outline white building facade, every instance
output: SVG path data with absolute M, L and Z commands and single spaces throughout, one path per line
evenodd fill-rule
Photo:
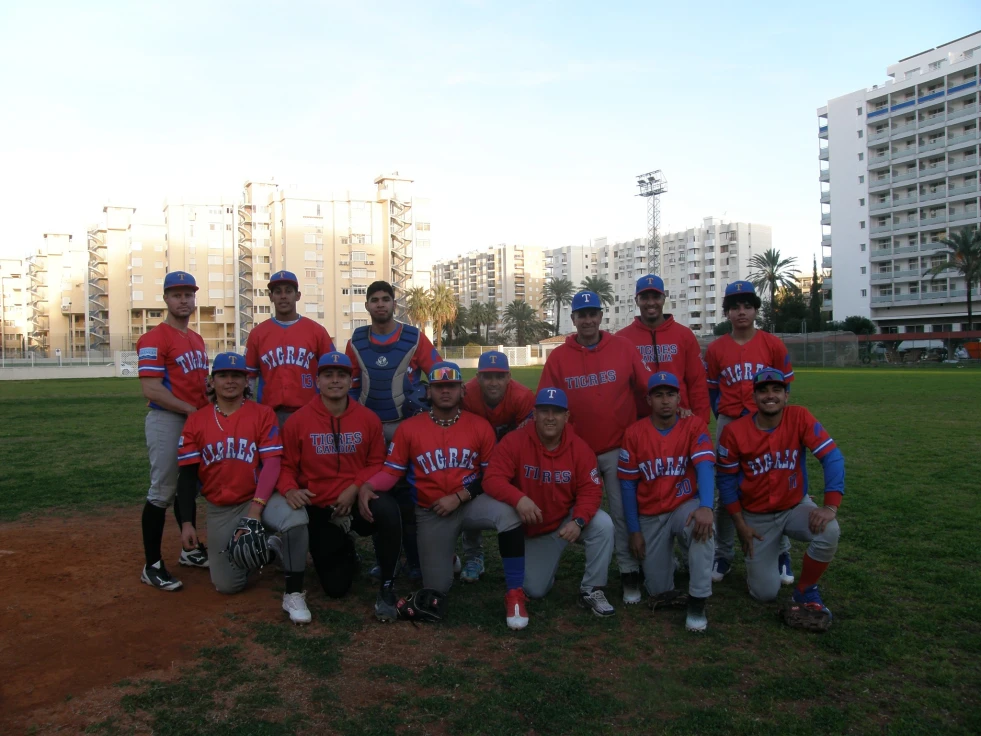
M 602 239 L 587 246 L 567 246 L 544 250 L 544 277 L 546 282 L 552 279 L 567 279 L 572 283 L 575 289 L 579 290 L 581 282 L 586 278 L 598 276 L 600 255 L 606 239 Z M 559 324 L 561 332 L 572 331 L 572 327 L 569 304 L 561 307 Z M 546 317 L 550 324 L 556 324 L 555 307 L 549 307 L 546 311 Z

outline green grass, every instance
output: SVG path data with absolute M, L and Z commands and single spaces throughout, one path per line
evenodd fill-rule
M 702 636 L 685 635 L 682 612 L 658 613 L 618 605 L 615 620 L 604 622 L 575 608 L 576 583 L 582 571 L 582 550 L 572 549 L 564 556 L 553 593 L 530 605 L 531 626 L 524 632 L 507 632 L 502 619 L 503 578 L 492 535 L 485 538 L 490 571 L 478 585 L 455 587 L 437 651 L 421 651 L 431 631 L 401 628 L 401 644 L 418 647 L 415 664 L 397 660 L 357 670 L 361 642 L 370 641 L 375 627 L 364 615 L 375 598 L 371 585 L 362 582 L 343 602 L 311 596 L 315 624 L 307 629 L 230 619 L 219 641 L 209 642 L 184 676 L 173 682 L 136 681 L 121 687 L 118 710 L 90 728 L 93 733 L 286 733 L 326 721 L 339 734 L 384 734 L 408 729 L 463 734 L 697 733 L 702 734 L 969 734 L 981 732 L 981 554 L 977 539 L 981 525 L 981 384 L 976 371 L 936 370 L 800 370 L 791 399 L 809 407 L 834 436 L 847 460 L 847 491 L 840 517 L 842 536 L 839 553 L 821 584 L 836 624 L 820 637 L 788 629 L 778 622 L 775 605 L 756 604 L 746 593 L 742 562 L 715 590 L 709 606 L 710 629 Z M 84 500 L 91 507 L 139 503 L 145 493 L 147 470 L 142 432 L 143 403 L 135 380 L 0 383 L 0 468 L 0 520 Z M 313 683 L 298 710 L 285 702 L 285 690 L 266 683 L 286 681 L 297 672 Z M 341 697 L 353 666 L 370 702 L 347 703 Z M 256 651 L 280 663 L 279 675 L 257 665 Z M 538 369 L 515 369 L 515 377 L 534 388 Z M 820 467 L 811 460 L 810 476 L 820 488 Z M 798 564 L 804 547 L 795 543 L 794 557 Z

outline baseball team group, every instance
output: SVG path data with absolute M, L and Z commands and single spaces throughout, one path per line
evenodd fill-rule
M 151 478 L 142 520 L 145 561 L 141 581 L 164 592 L 182 589 L 160 556 L 167 508 L 173 505 L 182 543 L 179 565 L 207 569 L 218 593 L 242 592 L 253 570 L 275 562 L 286 574 L 282 607 L 294 623 L 310 623 L 304 580 L 309 559 L 327 597 L 346 596 L 361 570 L 354 538 L 371 537 L 378 590 L 373 614 L 380 620 L 441 620 L 454 579 L 475 584 L 485 572 L 484 530 L 495 531 L 505 583 L 506 624 L 520 630 L 529 624 L 528 600 L 548 596 L 567 545 L 583 544 L 585 562 L 577 599 L 583 608 L 602 618 L 616 614 L 607 592 L 610 561 L 616 557 L 623 604 L 638 604 L 646 593 L 651 609 L 683 609 L 688 631 L 707 629 L 706 600 L 731 569 L 738 536 L 750 595 L 759 601 L 775 601 L 782 585 L 794 586 L 781 615 L 789 626 L 820 632 L 830 627 L 832 618 L 817 584 L 835 554 L 840 531 L 836 516 L 844 491 L 844 460 L 834 441 L 807 408 L 787 404 L 794 375 L 787 349 L 778 338 L 754 326 L 761 301 L 747 280 L 727 284 L 723 304 L 732 332 L 711 342 L 703 358 L 695 335 L 666 313 L 663 279 L 647 275 L 636 282 L 637 318 L 615 335 L 601 329 L 603 310 L 598 294 L 582 290 L 570 304 L 575 331 L 549 354 L 536 393 L 511 378 L 508 357 L 497 350 L 480 355 L 476 378 L 464 383 L 459 366 L 443 360 L 423 331 L 394 319 L 396 294 L 389 282 L 377 281 L 366 289 L 370 324 L 356 329 L 344 352 L 338 352 L 324 326 L 298 314 L 299 284 L 294 273 L 278 271 L 267 284 L 274 314 L 248 335 L 246 355 L 226 351 L 209 360 L 202 337 L 189 328 L 198 289 L 191 274 L 173 271 L 163 280 L 167 317 L 138 340 L 139 377 L 150 408 L 145 423 Z M 806 449 L 822 464 L 825 490 L 820 505 L 809 495 Z M 197 495 L 204 496 L 210 552 L 197 532 Z M 797 576 L 791 563 L 790 538 L 808 543 Z M 675 588 L 675 575 L 688 569 L 688 591 Z M 396 579 L 416 591 L 397 596 Z M 714 439 L 707 428 L 713 412 L 717 419 Z

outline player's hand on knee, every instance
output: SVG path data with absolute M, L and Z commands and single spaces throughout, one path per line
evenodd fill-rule
M 812 534 L 819 534 L 823 532 L 830 521 L 836 518 L 836 512 L 833 507 L 824 506 L 810 511 L 809 516 L 809 527 Z
M 751 527 L 744 522 L 736 528 L 737 534 L 739 535 L 741 546 L 745 556 L 751 560 L 753 557 L 754 540 L 763 541 L 764 537 L 756 532 L 756 530 Z
M 524 495 L 516 504 L 515 508 L 523 524 L 528 525 L 541 524 L 543 519 L 542 514 L 540 509 L 533 500 Z
M 434 503 L 431 509 L 436 512 L 438 516 L 444 517 L 450 515 L 459 508 L 462 503 L 461 498 L 456 494 L 450 494 L 442 497 Z
M 358 501 L 358 507 L 361 517 L 369 523 L 373 523 L 374 519 L 370 509 L 370 502 L 378 498 L 378 494 L 373 491 L 370 486 L 366 484 L 359 489 L 357 497 Z
M 290 507 L 295 510 L 310 504 L 313 498 L 313 494 L 307 489 L 294 489 L 287 492 L 284 497 Z
M 567 521 L 558 531 L 558 536 L 564 540 L 571 544 L 575 543 L 579 538 L 581 534 L 581 531 L 578 525 L 575 521 Z
M 696 542 L 705 542 L 713 536 L 713 532 L 714 514 L 712 508 L 703 506 L 698 508 L 690 514 L 686 522 L 686 526 L 690 525 L 694 520 L 694 526 L 692 536 Z
M 679 411 L 679 417 L 683 419 L 689 417 L 693 415 L 693 410 L 685 408 L 681 408 Z
M 194 526 L 189 522 L 184 522 L 182 526 L 181 535 L 181 539 L 184 550 L 191 550 L 196 549 L 199 545 L 198 537 Z
M 345 489 L 334 503 L 332 518 L 337 518 L 349 515 L 352 507 L 357 497 L 358 491 L 358 487 L 355 483 Z
M 642 532 L 632 532 L 629 536 L 628 543 L 630 552 L 633 557 L 639 561 L 645 560 L 646 552 L 646 543 Z

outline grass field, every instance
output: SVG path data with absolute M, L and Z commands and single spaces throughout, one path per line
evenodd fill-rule
M 304 630 L 276 624 L 247 625 L 233 620 L 216 641 L 199 641 L 200 655 L 177 680 L 122 682 L 116 711 L 89 729 L 92 733 L 207 733 L 264 734 L 308 732 L 326 719 L 334 733 L 385 734 L 411 728 L 421 733 L 552 734 L 640 733 L 755 734 L 829 733 L 972 734 L 981 732 L 981 544 L 981 382 L 974 371 L 799 370 L 791 400 L 808 406 L 829 430 L 846 457 L 847 491 L 840 515 L 842 534 L 839 552 L 821 585 L 836 622 L 826 635 L 809 635 L 781 626 L 774 606 L 755 603 L 746 594 L 742 562 L 713 592 L 706 635 L 685 635 L 680 615 L 619 606 L 613 621 L 601 621 L 575 608 L 575 583 L 581 574 L 582 551 L 566 552 L 557 587 L 546 600 L 530 604 L 531 624 L 525 632 L 508 632 L 501 616 L 503 581 L 493 538 L 486 538 L 490 572 L 478 585 L 453 588 L 450 616 L 424 666 L 410 668 L 397 659 L 370 666 L 357 698 L 342 675 L 360 656 L 375 627 L 363 614 L 375 597 L 372 585 L 357 585 L 350 598 L 338 603 L 311 595 L 315 624 Z M 142 424 L 145 413 L 137 380 L 108 379 L 0 383 L 0 521 L 81 508 L 96 513 L 108 506 L 141 505 L 148 483 Z M 275 673 L 304 682 L 302 699 L 263 684 Z M 398 651 L 421 645 L 424 635 L 405 624 Z M 514 377 L 534 386 L 539 371 L 522 368 Z M 821 479 L 820 467 L 811 460 L 810 478 Z M 804 547 L 795 542 L 794 559 L 798 565 Z M 619 598 L 611 575 L 611 600 Z

